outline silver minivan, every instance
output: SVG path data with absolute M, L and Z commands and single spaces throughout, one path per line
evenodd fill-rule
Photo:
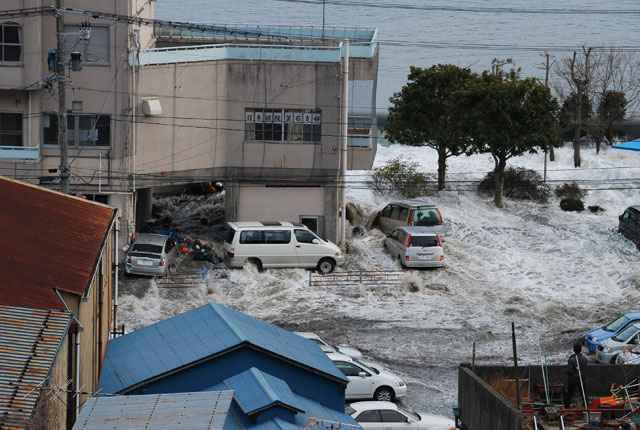
M 442 267 L 444 264 L 444 256 L 442 243 L 438 234 L 428 227 L 398 227 L 393 230 L 385 239 L 384 245 L 393 258 L 399 261 L 402 267 L 416 268 L 419 267 Z
M 289 267 L 298 267 L 316 269 L 322 273 L 329 273 L 333 271 L 335 266 L 341 266 L 345 260 L 342 252 L 338 246 L 317 236 L 304 225 L 287 222 L 228 222 L 224 244 L 224 257 L 226 264 L 233 268 L 242 268 L 246 262 L 252 264 L 260 271 L 264 268 Z
M 596 362 L 607 364 L 616 362 L 616 356 L 626 348 L 634 348 L 640 345 L 640 321 L 627 326 L 616 335 L 614 337 L 606 339 L 598 343 L 596 350 Z
M 379 213 L 377 217 L 377 224 L 379 229 L 386 234 L 389 234 L 394 228 L 402 226 L 416 226 L 429 227 L 435 231 L 442 240 L 445 232 L 444 221 L 440 212 L 434 203 L 428 201 L 423 199 L 412 199 L 392 202 L 386 205 Z
M 162 276 L 166 276 L 175 257 L 175 252 L 174 248 L 176 244 L 175 240 L 171 236 L 158 234 L 146 233 L 141 233 L 135 239 L 129 248 L 126 260 L 125 269 L 127 274 L 148 275 L 153 276 L 157 275 Z

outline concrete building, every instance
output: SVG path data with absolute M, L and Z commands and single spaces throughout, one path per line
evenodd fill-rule
M 129 238 L 150 214 L 153 189 L 195 182 L 224 181 L 226 186 L 226 221 L 263 220 L 301 221 L 328 239 L 337 240 L 340 206 L 342 123 L 348 121 L 348 169 L 369 169 L 372 165 L 377 143 L 375 106 L 378 56 L 376 29 L 307 28 L 291 26 L 198 26 L 152 20 L 154 2 L 139 0 L 94 2 L 86 13 L 87 1 L 65 0 L 59 15 L 64 22 L 65 48 L 62 58 L 66 61 L 72 52 L 82 52 L 82 69 L 63 76 L 50 67 L 56 43 L 55 0 L 6 0 L 0 7 L 0 23 L 4 32 L 0 80 L 0 174 L 55 188 L 59 187 L 61 174 L 58 135 L 60 78 L 66 87 L 70 185 L 71 192 L 121 209 L 123 238 Z M 348 96 L 342 94 L 343 40 L 350 39 Z M 342 118 L 341 109 L 348 98 L 348 119 Z M 88 40 L 84 23 L 91 24 Z
M 74 417 L 89 393 L 95 392 L 102 367 L 108 338 L 116 315 L 113 304 L 113 297 L 117 296 L 117 283 L 114 272 L 116 241 L 116 209 L 107 206 L 7 178 L 0 177 L 0 198 L 2 202 L 0 213 L 2 261 L 0 265 L 0 305 L 70 312 L 74 318 L 69 328 L 69 386 L 63 400 L 69 407 Z

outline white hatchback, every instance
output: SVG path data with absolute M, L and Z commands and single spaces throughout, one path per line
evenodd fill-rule
M 385 429 L 392 430 L 396 429 L 409 430 L 456 430 L 455 421 L 445 417 L 423 413 L 417 413 L 401 407 L 392 402 L 380 401 L 352 402 L 346 409 L 346 413 L 356 420 L 363 429 Z
M 339 346 L 333 345 L 327 342 L 321 338 L 316 334 L 311 332 L 294 332 L 298 335 L 307 339 L 311 340 L 317 344 L 321 349 L 324 353 L 338 352 L 345 355 L 356 358 L 358 359 L 362 357 L 362 353 L 357 349 L 346 346 Z
M 356 359 L 340 353 L 328 353 L 327 355 L 349 380 L 345 394 L 346 400 L 355 399 L 372 399 L 384 401 L 392 401 L 397 398 L 405 396 L 407 389 L 406 385 L 401 378 L 389 372 L 382 370 L 375 370 L 370 368 Z

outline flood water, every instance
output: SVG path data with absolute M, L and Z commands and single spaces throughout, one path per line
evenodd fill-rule
M 471 362 L 473 341 L 476 345 L 477 364 L 512 364 L 511 323 L 515 323 L 520 363 L 565 362 L 575 341 L 591 328 L 603 325 L 626 311 L 638 310 L 639 254 L 635 246 L 611 232 L 617 225 L 617 218 L 628 205 L 640 202 L 639 188 L 625 180 L 640 177 L 640 160 L 628 151 L 606 150 L 596 157 L 594 149 L 583 150 L 583 169 L 573 169 L 571 148 L 557 150 L 557 161 L 550 166 L 548 176 L 551 186 L 577 180 L 586 182 L 585 206 L 599 205 L 605 212 L 562 212 L 554 195 L 547 204 L 506 200 L 505 209 L 496 209 L 490 196 L 477 195 L 473 185 L 491 169 L 492 162 L 487 156 L 457 157 L 450 161 L 450 180 L 463 190 L 442 192 L 433 198 L 449 226 L 444 246 L 446 267 L 435 270 L 407 270 L 402 284 L 309 286 L 309 270 L 283 269 L 257 273 L 249 269 L 231 270 L 182 255 L 176 276 L 197 278 L 188 288 L 168 288 L 159 281 L 137 278 L 121 282 L 120 317 L 130 331 L 196 307 L 212 300 L 291 330 L 312 331 L 337 344 L 349 344 L 407 380 L 409 390 L 405 403 L 417 410 L 450 415 L 457 398 L 457 368 L 460 362 Z M 211 198 L 204 201 L 174 198 L 163 201 L 164 214 L 173 218 L 182 235 L 210 242 L 220 251 L 219 226 L 202 224 L 201 219 L 215 213 L 222 201 Z M 375 229 L 348 240 L 348 265 L 337 270 L 394 270 L 399 268 L 382 247 L 383 235 Z M 380 209 L 390 197 L 375 196 L 363 185 L 368 172 L 351 172 L 348 199 L 358 205 L 366 215 Z M 408 148 L 394 145 L 380 149 L 375 163 L 379 165 L 409 150 L 425 169 L 436 164 L 436 152 L 427 148 Z M 513 160 L 513 164 L 541 170 L 544 162 L 540 155 L 529 155 Z

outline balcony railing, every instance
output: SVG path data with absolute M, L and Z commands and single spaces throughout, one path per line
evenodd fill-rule
M 24 160 L 37 160 L 40 155 L 40 146 L 38 145 L 36 146 L 27 147 L 21 146 L 0 146 L 0 160 L 17 160 L 15 161 Z

